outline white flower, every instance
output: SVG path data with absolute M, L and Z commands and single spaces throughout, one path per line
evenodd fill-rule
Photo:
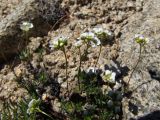
M 33 112 L 33 107 L 36 101 L 37 100 L 33 99 L 29 102 L 28 106 L 27 113 L 30 114 Z
M 136 34 L 134 38 L 134 42 L 135 41 L 140 44 L 145 44 L 149 43 L 149 38 L 145 38 L 144 36 L 140 34 Z
M 59 49 L 65 46 L 66 44 L 67 46 L 67 42 L 68 38 L 66 37 L 60 36 L 58 37 L 57 37 L 49 41 L 49 47 L 52 49 L 56 48 L 54 49 Z
M 145 42 L 148 44 L 150 40 L 148 39 L 150 38 L 145 38 Z
M 90 43 L 92 47 L 95 47 L 100 45 L 101 43 L 101 41 L 96 37 L 94 37 L 94 38 Z
M 86 39 L 90 41 L 90 40 L 94 39 L 95 35 L 93 32 L 84 32 L 86 33 L 82 33 L 80 36 L 81 39 L 84 40 Z
M 33 24 L 29 22 L 25 21 L 21 23 L 23 24 L 20 25 L 20 29 L 26 32 L 28 32 L 32 27 L 33 29 Z
M 81 47 L 82 45 L 83 44 L 81 40 L 79 40 L 75 42 L 74 45 L 76 47 Z
M 58 39 L 53 39 L 55 40 L 50 40 L 49 43 L 49 47 L 52 49 L 56 47 L 58 47 L 59 41 L 58 43 Z
M 112 36 L 112 32 L 108 30 L 103 31 L 109 36 Z
M 101 27 L 96 27 L 94 28 L 93 29 L 94 33 L 103 33 L 104 31 L 105 30 Z
M 106 70 L 105 73 L 105 78 L 103 78 L 107 81 L 115 83 L 115 81 L 116 73 L 109 70 Z
M 145 39 L 143 35 L 139 34 L 135 34 L 135 40 L 137 38 L 141 39 Z
M 93 31 L 97 36 L 98 38 L 102 39 L 106 39 L 107 37 L 112 36 L 112 33 L 109 31 L 101 27 L 96 27 L 92 29 L 94 30 Z
M 101 44 L 101 42 L 93 32 L 85 32 L 84 34 L 83 32 L 80 36 L 80 38 L 77 38 L 83 40 L 85 44 L 86 43 L 89 43 L 89 45 L 92 45 L 90 46 L 95 47 Z
M 40 100 L 38 99 L 39 100 L 33 99 L 29 102 L 27 112 L 27 114 L 31 114 L 34 113 L 36 108 L 38 108 L 39 104 L 40 104 Z

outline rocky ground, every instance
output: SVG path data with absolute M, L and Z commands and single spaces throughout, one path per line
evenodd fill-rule
M 140 33 L 151 39 L 149 43 L 146 47 L 142 54 L 143 58 L 131 79 L 129 86 L 133 93 L 129 98 L 125 97 L 123 100 L 123 120 L 128 120 L 132 118 L 138 118 L 154 111 L 159 110 L 159 106 L 160 100 L 159 96 L 160 92 L 159 90 L 160 84 L 159 82 L 160 78 L 160 35 L 158 34 L 160 31 L 160 4 L 159 0 L 123 0 L 119 1 L 113 0 L 63 0 L 61 4 L 62 8 L 65 8 L 67 15 L 65 18 L 60 21 L 60 25 L 55 29 L 50 29 L 46 36 L 30 37 L 27 47 L 32 55 L 31 59 L 27 62 L 19 59 L 20 54 L 15 56 L 11 59 L 0 64 L 0 103 L 2 103 L 7 100 L 10 100 L 14 102 L 25 96 L 27 99 L 28 95 L 27 90 L 20 86 L 15 79 L 23 77 L 23 81 L 31 81 L 38 78 L 34 75 L 46 70 L 51 78 L 56 78 L 57 82 L 61 84 L 61 94 L 65 94 L 66 86 L 66 82 L 62 79 L 65 78 L 65 60 L 61 51 L 52 51 L 49 47 L 49 41 L 60 34 L 70 37 L 67 51 L 67 55 L 69 62 L 69 83 L 70 89 L 73 89 L 75 85 L 75 75 L 77 71 L 77 65 L 79 62 L 77 49 L 73 45 L 75 40 L 81 33 L 98 25 L 100 25 L 109 30 L 114 34 L 114 38 L 108 44 L 103 46 L 101 55 L 98 64 L 99 68 L 104 69 L 105 64 L 106 65 L 117 69 L 120 76 L 118 79 L 127 82 L 134 66 L 138 58 L 139 46 L 133 41 L 134 35 Z M 16 0 L 12 1 L 0 0 L 0 20 L 2 20 L 11 13 L 14 8 L 20 1 Z M 81 63 L 84 70 L 91 66 L 94 66 L 98 55 L 98 47 L 93 49 L 89 49 L 89 61 Z M 52 96 L 52 92 L 56 92 L 56 85 L 54 90 L 52 89 L 51 85 L 44 86 L 42 96 Z M 0 109 L 2 105 L 0 104 Z
M 17 5 L 22 1 L 20 0 L 1 0 L 0 3 L 1 3 L 0 6 L 0 20 L 1 20 L 6 17 L 6 16 L 12 12 L 12 9 L 13 11 L 16 7 L 16 5 Z

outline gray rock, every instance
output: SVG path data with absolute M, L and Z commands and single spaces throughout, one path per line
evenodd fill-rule
M 141 11 L 143 8 L 143 0 L 136 0 L 136 11 Z
M 134 90 L 132 96 L 132 100 L 134 99 L 133 103 L 137 106 L 138 106 L 138 110 L 137 114 L 133 114 L 132 111 L 129 110 L 128 105 L 124 106 L 127 102 L 127 100 L 123 99 L 123 111 L 125 120 L 127 120 L 131 118 L 131 117 L 136 118 L 143 115 L 151 112 L 154 110 L 159 110 L 160 106 L 159 96 L 160 92 L 159 90 L 160 86 L 160 82 L 155 80 L 159 78 L 159 74 L 158 69 L 153 68 L 149 70 L 150 72 L 149 74 L 147 67 L 152 65 L 154 63 L 155 68 L 159 68 L 160 64 L 160 52 L 157 48 L 156 50 L 156 45 L 158 44 L 160 37 L 159 33 L 160 31 L 160 21 L 159 17 L 160 13 L 160 4 L 159 0 L 154 0 L 150 1 L 148 0 L 144 2 L 143 10 L 140 14 L 139 12 L 135 14 L 130 17 L 127 25 L 122 28 L 122 32 L 121 41 L 120 47 L 121 46 L 120 54 L 119 58 L 120 58 L 122 62 L 121 65 L 123 65 L 127 66 L 132 70 L 136 63 L 139 55 L 139 45 L 133 41 L 134 35 L 138 33 L 143 33 L 145 36 L 150 38 L 150 40 L 149 44 L 147 44 L 143 50 L 142 57 L 141 61 L 136 70 L 133 74 L 130 81 L 129 88 L 132 90 Z M 128 79 L 126 76 L 126 81 L 127 83 Z
M 42 22 L 46 19 L 47 21 L 50 17 L 54 23 L 57 22 L 57 21 L 62 13 L 59 13 L 63 11 L 61 8 L 52 9 L 60 5 L 59 0 L 56 1 L 58 2 L 51 2 L 49 3 L 53 4 L 48 7 L 47 5 L 47 10 L 45 10 L 44 4 L 48 4 L 46 3 L 50 1 L 44 0 L 46 1 L 41 4 L 41 2 L 36 0 L 22 0 L 19 5 L 17 5 L 15 10 L 14 10 L 3 19 L 0 22 L 0 49 L 1 47 L 0 54 L 0 61 L 9 60 L 7 59 L 16 54 L 20 51 L 25 47 L 24 43 L 28 43 L 26 40 L 26 39 L 23 34 L 23 31 L 20 31 L 20 25 L 22 21 L 29 21 L 33 23 L 34 24 L 34 28 L 28 34 L 28 38 L 32 36 L 43 36 L 47 34 L 50 29 L 47 22 L 46 23 Z M 49 14 L 49 17 L 47 12 L 51 13 L 51 12 L 55 14 Z M 43 17 L 38 17 L 41 16 Z
M 114 105 L 112 100 L 109 100 L 107 103 L 107 107 L 111 108 L 112 106 L 113 108 L 113 104 Z
M 135 7 L 134 2 L 132 1 L 128 1 L 127 4 L 128 7 L 131 8 Z
M 17 53 L 17 48 L 19 44 L 18 42 L 21 42 L 16 38 L 21 36 L 19 35 L 23 33 L 21 32 L 20 34 L 19 27 L 19 23 L 22 22 L 23 19 L 27 18 L 27 15 L 35 16 L 34 15 L 36 11 L 35 7 L 36 6 L 35 1 L 36 0 L 23 0 L 23 2 L 22 2 L 17 6 L 16 10 L 12 11 L 12 13 L 7 16 L 3 19 L 1 20 L 0 25 L 0 48 L 1 46 L 0 55 L 0 60 L 6 59 L 9 56 L 7 55 L 11 55 Z M 13 36 L 16 36 L 14 39 Z M 33 5 L 34 3 L 35 5 L 34 7 Z M 22 47 L 21 45 L 20 47 Z M 5 55 L 5 59 L 4 57 Z
M 114 109 L 115 113 L 120 113 L 121 111 L 121 110 L 120 106 L 116 106 Z
M 150 75 L 152 79 L 154 79 L 160 81 L 160 70 L 159 66 L 155 65 L 157 66 L 152 65 L 147 68 Z
M 32 51 L 32 52 L 38 49 L 41 43 L 40 43 L 42 39 L 43 38 L 38 37 L 36 38 L 31 38 L 31 41 L 28 46 L 29 46 L 30 51 Z

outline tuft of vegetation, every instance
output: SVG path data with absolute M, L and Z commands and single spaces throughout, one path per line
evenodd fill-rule
M 24 87 L 28 92 L 30 94 L 30 98 L 27 100 L 24 99 L 14 105 L 11 103 L 6 102 L 3 107 L 4 108 L 1 114 L 1 120 L 21 120 L 52 119 L 56 119 L 85 120 L 116 120 L 121 119 L 122 115 L 122 102 L 125 92 L 123 87 L 124 87 L 123 83 L 118 83 L 117 80 L 117 75 L 115 71 L 109 69 L 103 70 L 98 67 L 98 63 L 102 51 L 102 47 L 106 44 L 105 42 L 113 38 L 113 34 L 109 31 L 101 27 L 97 27 L 89 31 L 82 33 L 79 38 L 77 38 L 76 42 L 73 44 L 78 51 L 79 57 L 79 62 L 77 74 L 75 80 L 78 84 L 73 91 L 69 91 L 68 74 L 68 64 L 69 62 L 66 54 L 67 44 L 69 37 L 59 36 L 49 41 L 49 47 L 52 50 L 59 50 L 63 52 L 65 60 L 65 64 L 66 74 L 65 79 L 67 82 L 67 96 L 59 96 L 59 92 L 55 92 L 53 96 L 59 101 L 59 112 L 55 111 L 47 106 L 51 105 L 51 101 L 46 94 L 42 94 L 44 90 L 44 87 L 52 83 L 52 89 L 56 89 L 56 85 L 58 86 L 57 89 L 61 86 L 54 81 L 49 75 L 44 68 L 37 72 L 33 69 L 35 76 L 34 80 L 26 81 L 23 76 L 17 78 L 20 85 Z M 95 65 L 90 67 L 86 70 L 82 67 L 82 63 L 88 55 L 88 50 L 91 48 L 95 48 L 99 46 L 98 56 Z M 131 77 L 139 63 L 140 62 L 142 49 L 148 41 L 148 39 L 141 35 L 136 35 L 134 40 L 140 45 L 140 49 L 139 58 L 136 64 L 131 73 L 128 83 L 129 84 Z M 32 56 L 27 49 L 23 50 L 20 55 L 20 60 L 29 62 L 31 60 Z M 24 22 L 21 27 L 27 36 L 28 31 L 33 27 L 32 23 Z M 122 84 L 120 88 L 114 87 L 118 84 Z M 82 52 L 82 46 L 86 48 Z M 42 57 L 42 52 L 40 49 L 39 51 Z M 26 36 L 26 41 L 29 39 Z

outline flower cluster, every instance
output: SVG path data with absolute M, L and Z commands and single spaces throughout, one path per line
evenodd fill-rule
M 108 38 L 113 35 L 112 34 L 110 31 L 109 31 L 101 27 L 96 27 L 92 29 L 94 30 L 93 31 L 99 39 L 103 40 Z
M 135 40 L 138 44 L 143 45 L 147 44 L 149 41 L 149 39 L 144 37 L 144 36 L 140 34 L 136 34 L 134 38 L 134 42 Z
M 121 84 L 116 82 L 116 73 L 110 70 L 106 70 L 102 73 L 104 73 L 102 76 L 102 77 L 105 83 L 106 82 L 113 83 L 112 87 L 113 87 L 112 90 L 108 89 L 108 87 L 110 87 L 111 86 L 107 85 L 107 88 L 106 88 L 102 89 L 102 93 L 105 95 L 109 96 L 109 98 L 107 102 L 107 107 L 109 110 L 113 110 L 115 114 L 116 113 L 120 113 L 121 111 L 121 102 L 123 98 L 123 96 L 122 92 L 118 90 L 119 88 L 119 84 Z M 97 72 L 98 68 L 93 67 L 89 67 L 86 72 L 88 75 L 92 75 L 95 74 L 93 75 L 101 74 L 102 70 L 101 72 Z M 107 91 L 103 93 L 103 90 L 106 89 Z M 117 86 L 117 83 L 118 84 L 118 86 L 118 87 L 115 88 L 114 86 Z
M 52 49 L 60 49 L 67 45 L 68 38 L 66 37 L 60 36 L 55 38 L 49 42 L 49 47 Z
M 20 25 L 20 29 L 26 32 L 27 32 L 32 28 L 34 27 L 32 23 L 25 21 L 21 23 L 23 24 Z
M 94 27 L 92 31 L 91 29 L 91 31 L 82 33 L 78 39 L 77 37 L 78 41 L 76 41 L 74 45 L 77 47 L 83 46 L 81 45 L 84 43 L 88 44 L 92 47 L 95 47 L 101 45 L 102 40 L 108 39 L 111 35 L 112 37 L 112 33 L 109 31 L 101 27 L 95 27 L 95 29 Z
M 86 33 L 82 33 L 78 39 L 79 41 L 77 42 L 82 41 L 80 42 L 85 43 L 91 45 L 93 47 L 99 46 L 101 43 L 101 42 L 93 32 L 84 32 Z

